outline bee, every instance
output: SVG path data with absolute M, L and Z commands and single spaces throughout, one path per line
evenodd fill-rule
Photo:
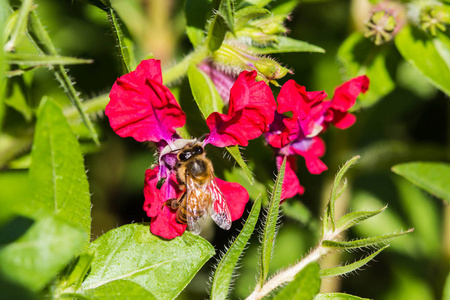
M 227 203 L 215 179 L 213 166 L 211 161 L 207 157 L 201 142 L 196 141 L 186 145 L 178 152 L 177 157 L 176 174 L 178 183 L 185 192 L 177 199 L 168 199 L 165 204 L 173 209 L 177 209 L 176 214 L 176 221 L 182 224 L 186 224 L 191 232 L 198 235 L 202 229 L 203 223 L 207 216 L 211 216 L 217 225 L 223 229 L 228 230 L 231 226 L 231 215 Z

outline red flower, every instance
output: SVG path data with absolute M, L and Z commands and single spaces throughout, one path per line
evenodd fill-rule
M 235 145 L 247 146 L 249 140 L 257 138 L 264 132 L 268 131 L 268 125 L 273 122 L 276 103 L 269 87 L 263 81 L 255 82 L 256 72 L 243 71 L 231 88 L 228 114 L 222 114 L 218 112 L 214 112 L 207 117 L 206 122 L 211 132 L 205 139 L 205 144 L 209 143 L 219 147 L 223 147 Z
M 325 154 L 325 144 L 317 135 L 324 131 L 330 124 L 334 124 L 337 128 L 344 129 L 350 127 L 356 120 L 355 116 L 347 112 L 354 104 L 358 95 L 367 91 L 369 84 L 369 79 L 365 76 L 360 76 L 344 83 L 336 89 L 332 101 L 323 101 L 326 96 L 326 92 L 307 92 L 304 86 L 300 86 L 291 80 L 285 83 L 281 89 L 278 98 L 278 106 L 274 121 L 270 126 L 270 130 L 265 135 L 267 142 L 276 150 L 278 169 L 281 162 L 280 157 L 288 156 L 289 166 L 285 169 L 289 176 L 285 180 L 290 180 L 293 186 L 286 186 L 284 194 L 287 198 L 303 191 L 295 175 L 295 161 L 289 156 L 298 155 L 303 156 L 309 172 L 313 174 L 319 174 L 328 168 L 319 158 Z M 292 112 L 292 117 L 284 116 L 285 112 Z
M 159 60 L 143 60 L 134 71 L 124 75 L 117 80 L 110 93 L 110 101 L 105 110 L 114 131 L 122 137 L 132 137 L 139 141 L 149 141 L 155 143 L 159 153 L 158 166 L 146 171 L 144 193 L 145 198 L 144 209 L 151 218 L 151 233 L 169 239 L 181 235 L 186 229 L 186 225 L 178 223 L 176 219 L 176 211 L 164 204 L 170 199 L 179 198 L 184 192 L 180 188 L 176 180 L 177 151 L 193 141 L 180 139 L 175 130 L 184 125 L 186 117 L 169 89 L 163 85 L 160 64 Z M 267 130 L 269 124 L 273 121 L 276 104 L 270 89 L 264 82 L 255 82 L 256 72 L 245 72 L 239 75 L 230 92 L 229 110 L 227 116 L 214 111 L 206 120 L 211 133 L 207 135 L 204 145 L 208 143 L 221 147 L 232 145 L 247 145 L 249 140 L 257 137 Z M 226 182 L 216 178 L 216 192 L 217 186 L 225 201 L 216 201 L 213 208 L 217 214 L 220 210 L 220 205 L 228 206 L 232 222 L 241 217 L 249 197 L 247 191 L 239 184 Z M 158 182 L 165 180 L 159 189 Z
M 137 66 L 136 70 L 122 76 L 115 82 L 110 93 L 110 101 L 105 109 L 105 113 L 109 118 L 110 124 L 114 131 L 122 137 L 132 137 L 140 142 L 147 141 L 157 142 L 163 140 L 170 144 L 176 128 L 182 127 L 185 123 L 186 117 L 170 90 L 162 84 L 162 79 L 160 61 L 152 59 L 143 61 Z
M 176 181 L 176 177 L 174 173 L 171 174 L 170 178 L 166 180 L 160 189 L 157 188 L 158 178 L 158 166 L 153 169 L 147 169 L 145 176 L 145 184 L 144 188 L 145 202 L 143 207 L 149 217 L 151 217 L 151 224 L 150 228 L 152 233 L 167 239 L 172 239 L 183 234 L 187 227 L 187 225 L 179 223 L 176 219 L 176 211 L 168 207 L 165 203 L 168 199 L 178 198 L 184 193 L 180 190 Z M 245 188 L 239 184 L 224 181 L 218 178 L 214 178 L 223 194 L 229 209 L 232 221 L 239 219 L 242 215 L 249 199 L 249 195 Z
M 304 187 L 300 184 L 299 180 L 296 175 L 297 168 L 296 166 L 297 158 L 294 156 L 287 156 L 284 179 L 283 182 L 282 187 L 281 200 L 291 198 L 298 194 L 304 194 Z M 280 169 L 284 156 L 276 156 L 276 162 L 278 170 Z

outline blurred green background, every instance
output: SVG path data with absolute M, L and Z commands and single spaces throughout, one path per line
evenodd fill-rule
M 440 299 L 450 264 L 450 209 L 439 199 L 433 197 L 390 171 L 391 166 L 402 162 L 423 160 L 448 162 L 450 158 L 450 104 L 447 96 L 433 87 L 424 76 L 404 62 L 392 42 L 383 46 L 387 54 L 387 64 L 390 77 L 395 84 L 395 88 L 374 105 L 356 111 L 357 123 L 345 132 L 332 127 L 324 134 L 327 150 L 323 160 L 330 169 L 320 175 L 309 174 L 301 158 L 298 162 L 300 183 L 306 188 L 305 194 L 288 200 L 286 205 L 300 209 L 302 218 L 291 219 L 288 212 L 282 217 L 271 269 L 272 273 L 297 261 L 317 243 L 317 225 L 331 188 L 331 181 L 339 166 L 354 155 L 362 155 L 361 161 L 349 173 L 349 191 L 338 203 L 338 211 L 378 209 L 388 203 L 388 210 L 372 220 L 355 227 L 348 237 L 366 236 L 415 228 L 413 233 L 392 242 L 392 245 L 362 270 L 345 278 L 323 279 L 322 291 L 339 291 L 374 299 L 396 299 L 415 300 Z M 81 128 L 77 133 L 85 144 L 85 160 L 92 196 L 92 239 L 115 227 L 133 222 L 150 221 L 142 209 L 144 172 L 155 160 L 153 149 L 130 138 L 122 139 L 110 129 L 106 118 L 101 114 L 95 116 L 96 128 L 101 134 L 101 147 L 97 149 L 91 146 Z M 286 25 L 290 30 L 289 36 L 325 48 L 326 54 L 306 53 L 292 53 L 275 56 L 279 62 L 294 71 L 294 75 L 283 78 L 280 83 L 292 78 L 309 90 L 325 90 L 332 97 L 334 88 L 346 80 L 344 67 L 337 57 L 340 46 L 354 32 L 359 30 L 367 12 L 364 1 L 336 1 L 300 1 Z M 93 6 L 75 1 L 58 1 L 40 0 L 37 10 L 61 55 L 94 59 L 92 64 L 70 66 L 69 71 L 84 99 L 91 98 L 108 93 L 116 78 L 121 75 L 120 63 L 111 28 L 104 12 Z M 113 4 L 124 24 L 123 29 L 132 40 L 138 60 L 151 55 L 162 61 L 163 68 L 169 66 L 189 52 L 192 47 L 184 32 L 183 0 L 114 0 Z M 18 80 L 30 90 L 25 100 L 35 108 L 43 95 L 50 95 L 65 105 L 71 105 L 51 72 L 41 67 Z M 259 181 L 266 182 L 274 178 L 276 170 L 271 149 L 262 146 L 263 140 L 254 140 L 243 152 Z M 234 285 L 233 298 L 244 298 L 256 281 L 258 237 L 256 233 L 243 258 Z M 190 133 L 198 137 L 206 132 L 206 127 L 195 107 L 188 83 L 184 81 L 172 90 L 187 114 Z M 246 183 L 231 159 L 224 157 L 223 150 L 211 146 L 207 149 L 219 178 L 241 178 L 241 183 Z M 206 298 L 207 284 L 211 268 L 215 262 L 213 258 L 192 281 L 178 299 Z M 204 236 L 211 241 L 219 253 L 243 225 L 238 220 L 229 232 L 224 232 L 212 226 L 203 232 Z M 12 134 L 33 122 L 8 107 L 3 131 Z M 322 261 L 323 266 L 331 266 L 362 257 L 362 252 L 335 254 Z M 26 159 L 19 158 L 8 167 L 20 168 Z M 258 193 L 269 189 L 260 184 L 252 188 Z M 286 1 L 276 1 L 277 5 Z

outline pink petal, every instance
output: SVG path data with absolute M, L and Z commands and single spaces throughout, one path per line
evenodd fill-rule
M 209 143 L 219 147 L 238 145 L 247 146 L 249 140 L 257 138 L 268 129 L 268 125 L 273 122 L 276 103 L 269 87 L 263 82 L 255 82 L 256 72 L 251 72 L 245 71 L 241 73 L 231 89 L 230 94 L 229 110 L 226 115 L 218 112 L 214 112 L 207 117 L 206 122 L 211 132 L 205 140 L 205 144 Z
M 105 113 L 109 118 L 110 124 L 114 131 L 122 137 L 132 137 L 140 142 L 147 141 L 157 142 L 163 140 L 170 142 L 174 133 L 176 128 L 182 127 L 185 123 L 186 117 L 170 90 L 162 84 L 160 61 L 152 59 L 143 61 L 137 66 L 136 70 L 122 76 L 115 82 L 110 93 L 110 101 L 105 109 Z
M 233 182 L 229 182 L 216 178 L 216 181 L 226 200 L 230 211 L 232 221 L 239 219 L 242 215 L 244 211 L 246 205 L 249 199 L 249 195 L 246 189 L 239 184 Z
M 355 103 L 356 99 L 360 93 L 365 93 L 369 86 L 369 78 L 364 75 L 352 79 L 346 82 L 340 86 L 336 88 L 332 101 L 332 107 L 338 110 L 342 111 L 346 111 L 352 107 Z
M 287 158 L 284 178 L 282 186 L 281 201 L 282 203 L 286 199 L 291 198 L 298 194 L 304 194 L 304 187 L 300 185 L 299 179 L 296 174 L 297 168 L 296 163 L 298 159 L 294 156 L 287 156 Z M 283 161 L 284 157 L 282 156 L 276 156 L 276 162 L 278 170 L 279 170 Z

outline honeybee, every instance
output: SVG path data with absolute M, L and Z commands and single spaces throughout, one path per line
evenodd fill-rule
M 177 199 L 168 199 L 165 204 L 173 209 L 177 209 L 176 216 L 177 223 L 187 224 L 190 231 L 195 234 L 199 234 L 202 229 L 203 222 L 209 214 L 219 227 L 228 230 L 231 226 L 231 215 L 225 199 L 215 179 L 213 166 L 211 161 L 207 158 L 203 147 L 200 142 L 196 141 L 186 145 L 178 152 L 177 157 L 178 161 L 176 167 L 177 180 L 181 188 L 185 190 L 183 194 Z

